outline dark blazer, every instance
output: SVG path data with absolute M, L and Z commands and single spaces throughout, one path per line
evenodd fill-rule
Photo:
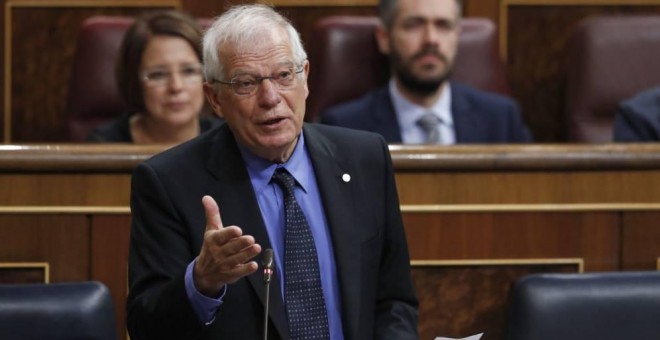
M 186 295 L 184 277 L 186 266 L 200 253 L 205 227 L 205 218 L 201 199 L 206 193 L 218 201 L 224 225 L 237 225 L 265 248 L 271 247 L 246 167 L 228 125 L 222 125 L 217 129 L 162 153 L 139 165 L 133 173 L 131 201 L 132 221 L 129 266 L 128 329 L 133 340 L 154 339 L 262 339 L 264 288 L 263 275 L 258 272 L 229 285 L 214 322 L 209 326 L 204 326 L 194 313 Z M 411 282 L 408 250 L 402 223 L 389 152 L 384 140 L 376 134 L 314 124 L 305 124 L 303 128 L 306 146 L 310 155 L 332 237 L 341 295 L 342 323 L 346 340 L 387 339 L 396 340 L 417 339 L 417 302 Z M 274 339 L 288 339 L 286 316 L 278 282 L 274 278 L 271 289 L 269 338 Z M 346 172 L 352 179 L 347 183 L 341 179 Z
M 452 104 L 451 108 L 457 143 L 520 143 L 532 141 L 531 134 L 523 121 L 517 104 L 512 100 L 506 97 L 477 90 L 455 82 L 451 82 Z M 402 138 L 388 86 L 386 85 L 355 100 L 332 107 L 321 114 L 321 123 L 374 132 L 381 134 L 388 143 L 402 143 Z
M 624 101 L 619 105 L 615 115 L 614 132 L 614 141 L 625 142 L 655 142 L 660 141 L 660 87 L 656 87 L 645 91 L 628 100 Z
M 127 112 L 115 119 L 105 123 L 93 129 L 86 138 L 86 142 L 113 143 L 134 143 L 130 131 L 130 118 L 132 114 Z M 224 120 L 214 116 L 201 115 L 199 121 L 201 134 L 223 123 Z

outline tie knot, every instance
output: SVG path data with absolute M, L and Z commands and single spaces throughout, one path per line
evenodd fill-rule
M 291 174 L 284 168 L 277 168 L 273 174 L 272 179 L 276 184 L 280 186 L 283 191 L 288 195 L 293 193 L 293 189 L 295 185 L 295 180 Z
M 437 144 L 440 139 L 439 126 L 441 122 L 440 118 L 431 112 L 427 112 L 421 117 L 417 121 L 417 125 L 423 129 L 427 136 L 427 143 L 432 144 Z
M 427 112 L 417 120 L 417 125 L 419 125 L 424 131 L 428 133 L 430 131 L 437 128 L 441 121 L 440 120 L 436 115 L 430 112 Z

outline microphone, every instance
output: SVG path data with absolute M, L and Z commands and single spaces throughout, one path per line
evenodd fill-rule
M 262 263 L 263 271 L 263 277 L 265 285 L 265 297 L 264 320 L 263 332 L 264 336 L 263 339 L 267 340 L 268 334 L 268 325 L 269 303 L 269 298 L 270 282 L 272 278 L 274 271 L 274 263 L 273 250 L 269 248 L 264 250 L 264 254 Z
M 264 256 L 262 264 L 264 273 L 264 283 L 269 284 L 271 280 L 273 272 L 274 272 L 274 261 L 273 250 L 269 248 L 264 250 Z

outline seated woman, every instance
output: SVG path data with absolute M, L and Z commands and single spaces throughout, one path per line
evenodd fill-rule
M 119 118 L 94 129 L 86 139 L 90 142 L 121 142 L 141 144 L 157 143 L 170 144 L 177 144 L 195 137 L 221 123 L 221 119 L 201 115 L 205 100 L 203 89 L 201 38 L 201 30 L 195 20 L 180 12 L 170 10 L 152 13 L 138 19 L 127 31 L 120 48 L 116 69 L 119 92 L 130 109 Z

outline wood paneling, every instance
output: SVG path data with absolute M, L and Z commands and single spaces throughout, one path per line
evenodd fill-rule
M 615 171 L 589 172 L 515 172 L 471 173 L 467 172 L 447 173 L 431 173 L 397 174 L 397 185 L 402 201 L 411 204 L 423 204 L 429 202 L 440 204 L 556 204 L 607 202 L 629 203 L 638 202 L 659 202 L 660 192 L 645 190 L 650 185 L 660 185 L 660 170 L 645 170 L 626 172 Z
M 504 258 L 531 259 L 582 258 L 586 271 L 611 271 L 618 270 L 620 266 L 620 220 L 617 212 L 586 212 L 564 213 L 524 212 L 502 213 L 485 212 L 477 213 L 446 213 L 404 213 L 404 221 L 412 260 L 500 259 Z
M 0 186 L 4 186 L 0 193 L 0 204 L 4 205 L 19 206 L 31 205 L 38 206 L 54 205 L 59 206 L 127 206 L 130 194 L 130 179 L 127 175 L 109 174 L 88 175 L 72 174 L 45 174 L 37 178 L 29 174 L 12 174 L 0 176 Z M 114 185 L 117 190 L 108 190 L 109 185 Z
M 623 237 L 622 254 L 622 270 L 651 270 L 656 269 L 660 256 L 660 230 L 659 226 L 660 218 L 660 212 L 628 212 L 623 215 L 622 239 Z
M 598 146 L 587 145 L 501 146 L 464 146 L 440 147 L 390 146 L 396 169 L 396 178 L 401 202 L 406 205 L 433 204 L 545 204 L 637 203 L 660 202 L 660 190 L 647 190 L 660 184 L 660 171 L 657 145 L 631 145 L 611 144 Z
M 90 237 L 88 219 L 83 216 L 58 215 L 54 214 L 42 215 L 25 215 L 3 214 L 0 217 L 0 240 L 3 240 L 0 249 L 0 262 L 48 262 L 50 269 L 50 278 L 51 282 L 83 281 L 89 279 L 90 269 Z
M 111 291 L 117 317 L 117 326 L 120 331 L 119 334 L 123 334 L 126 327 L 126 298 L 128 294 L 128 251 L 130 227 L 130 215 L 111 216 L 105 215 L 95 215 L 92 220 L 91 231 L 91 279 L 103 282 L 108 286 Z
M 50 283 L 49 272 L 49 264 L 45 262 L 0 262 L 0 284 L 23 284 L 46 283 Z
M 491 20 L 495 23 L 498 23 L 499 17 L 500 4 L 500 0 L 463 0 L 463 4 L 464 10 L 463 15 L 466 17 L 483 17 L 487 18 Z

